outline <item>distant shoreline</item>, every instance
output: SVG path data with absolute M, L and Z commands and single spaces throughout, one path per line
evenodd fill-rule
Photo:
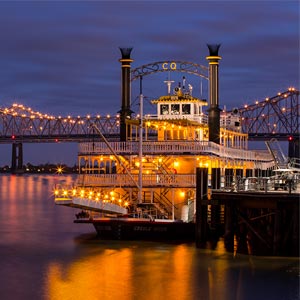
M 0 173 L 10 173 L 27 174 L 25 173 L 32 174 L 77 174 L 79 170 L 79 168 L 76 164 L 72 167 L 66 165 L 46 164 L 33 165 L 29 163 L 25 165 L 24 165 L 22 169 L 18 169 L 17 171 L 13 171 L 10 166 L 7 165 L 0 167 Z

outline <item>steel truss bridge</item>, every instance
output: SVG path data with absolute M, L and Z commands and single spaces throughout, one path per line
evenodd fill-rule
M 299 139 L 300 131 L 300 114 L 299 91 L 293 88 L 289 88 L 286 92 L 279 93 L 275 96 L 268 98 L 266 98 L 262 101 L 257 101 L 253 104 L 249 105 L 244 105 L 239 111 L 242 117 L 242 129 L 244 133 L 248 133 L 250 140 L 268 140 L 275 137 L 278 140 L 284 140 Z
M 19 143 L 54 142 L 81 142 L 99 136 L 91 125 L 95 124 L 106 138 L 115 138 L 119 136 L 120 117 L 118 115 L 114 116 L 82 116 L 74 117 L 68 116 L 64 117 L 58 116 L 53 116 L 36 112 L 29 108 L 21 104 L 15 104 L 6 108 L 0 108 L 0 143 L 5 144 Z M 293 88 L 291 88 L 284 92 L 279 93 L 275 96 L 238 108 L 242 118 L 242 131 L 249 134 L 249 140 L 257 141 L 260 140 L 269 140 L 273 138 L 280 140 L 299 140 L 300 114 L 299 91 Z

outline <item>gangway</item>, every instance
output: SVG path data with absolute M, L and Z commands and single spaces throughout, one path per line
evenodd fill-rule
M 266 145 L 268 149 L 274 160 L 275 166 L 279 169 L 283 169 L 288 167 L 288 159 L 284 154 L 282 149 L 277 139 L 273 138 L 270 140 L 265 142 Z
M 265 142 L 269 151 L 273 158 L 276 167 L 273 171 L 275 176 L 270 177 L 270 181 L 275 190 L 281 189 L 286 190 L 296 190 L 296 192 L 299 192 L 300 184 L 299 186 L 300 180 L 300 158 L 287 158 L 284 154 L 278 140 L 274 139 Z

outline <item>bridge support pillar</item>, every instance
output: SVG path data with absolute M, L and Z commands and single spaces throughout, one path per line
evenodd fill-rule
M 11 169 L 12 173 L 22 173 L 23 171 L 23 147 L 22 143 L 13 143 L 12 146 L 12 154 Z

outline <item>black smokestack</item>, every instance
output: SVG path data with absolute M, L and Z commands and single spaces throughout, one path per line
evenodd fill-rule
M 121 52 L 122 57 L 119 61 L 121 62 L 122 74 L 122 89 L 121 93 L 122 101 L 121 99 L 120 121 L 120 140 L 122 141 L 126 141 L 128 136 L 130 136 L 130 127 L 126 125 L 126 119 L 131 117 L 132 112 L 130 108 L 131 104 L 131 99 L 130 101 L 131 93 L 131 85 L 130 78 L 131 62 L 133 62 L 134 61 L 130 58 L 131 52 L 133 48 L 119 48 Z
M 218 54 L 219 49 L 221 44 L 214 44 L 212 45 L 207 45 L 209 50 L 209 54 L 206 58 L 209 62 L 209 98 L 210 106 L 208 111 L 209 115 L 208 123 L 209 127 L 209 141 L 216 142 L 214 143 L 220 144 L 220 120 L 219 97 L 219 72 L 218 74 L 219 60 L 222 58 Z

